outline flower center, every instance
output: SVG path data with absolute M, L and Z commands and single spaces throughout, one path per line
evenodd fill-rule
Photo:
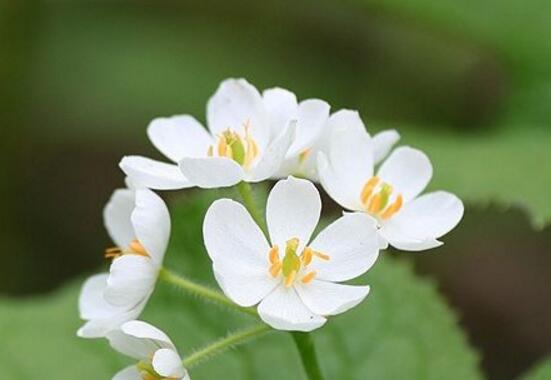
M 393 202 L 389 202 L 394 188 L 389 184 L 381 181 L 379 177 L 373 176 L 366 183 L 362 189 L 360 196 L 361 202 L 368 213 L 380 219 L 385 220 L 389 219 L 400 210 L 403 204 L 403 198 L 401 194 L 397 194 Z
M 122 256 L 128 254 L 132 254 L 146 257 L 150 257 L 147 251 L 139 241 L 135 239 L 136 240 L 132 240 L 126 248 L 120 247 L 113 247 L 106 249 L 105 253 L 105 257 L 114 259 Z
M 140 372 L 141 378 L 143 380 L 177 380 L 177 378 L 171 377 L 163 377 L 157 374 L 153 367 L 151 363 L 151 360 L 141 360 L 137 365 L 138 371 Z
M 215 153 L 220 157 L 226 157 L 233 160 L 248 170 L 259 153 L 258 145 L 252 137 L 250 133 L 250 122 L 248 121 L 244 123 L 245 134 L 243 137 L 239 134 L 229 128 L 223 132 L 218 137 L 218 141 L 215 147 L 211 145 L 208 150 L 207 155 L 211 158 Z
M 316 271 L 308 271 L 308 267 L 314 257 L 327 261 L 331 259 L 329 255 L 316 251 L 309 247 L 305 247 L 300 255 L 296 254 L 299 244 L 299 238 L 292 238 L 286 242 L 285 253 L 283 260 L 280 259 L 279 248 L 276 244 L 269 250 L 269 260 L 270 264 L 269 271 L 270 275 L 274 278 L 282 274 L 285 287 L 291 287 L 298 277 L 302 283 L 306 284 L 312 281 L 316 276 Z

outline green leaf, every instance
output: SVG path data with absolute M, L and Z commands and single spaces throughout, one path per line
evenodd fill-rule
M 531 369 L 528 373 L 521 378 L 521 380 L 546 380 L 551 379 L 551 358 L 548 358 L 539 363 L 535 368 Z
M 413 379 L 480 379 L 477 356 L 469 347 L 451 312 L 430 282 L 415 277 L 409 265 L 383 254 L 382 258 L 361 282 L 372 285 L 372 293 L 362 305 L 343 315 L 330 320 L 326 327 L 314 333 L 322 366 L 328 379 Z M 71 379 L 86 373 L 86 378 L 105 379 L 130 362 L 108 348 L 104 340 L 80 340 L 74 335 L 79 323 L 77 315 L 77 299 L 80 281 L 50 296 L 21 301 L 7 300 L 0 302 L 0 322 L 4 344 L 0 346 L 0 370 L 3 379 L 42 378 Z M 252 323 L 251 319 L 186 296 L 165 283 L 160 282 L 142 318 L 160 327 L 171 336 L 183 354 L 189 353 L 226 333 Z M 231 377 L 241 379 L 304 379 L 298 356 L 289 333 L 275 332 L 252 343 L 207 362 L 192 371 L 193 380 Z M 202 246 L 201 224 L 204 213 L 217 192 L 212 192 L 203 197 L 184 197 L 173 210 L 173 238 L 167 257 L 167 267 L 215 287 L 209 260 Z

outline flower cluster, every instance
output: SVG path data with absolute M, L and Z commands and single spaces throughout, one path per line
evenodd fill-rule
M 173 190 L 193 187 L 210 188 L 241 186 L 272 179 L 277 181 L 267 199 L 265 220 L 246 196 L 243 204 L 229 199 L 219 199 L 212 204 L 205 215 L 203 227 L 204 244 L 212 263 L 215 278 L 223 292 L 219 296 L 246 310 L 254 306 L 261 320 L 274 329 L 307 332 L 323 326 L 329 317 L 348 311 L 367 297 L 370 287 L 344 283 L 362 275 L 375 264 L 380 250 L 390 245 L 400 250 L 417 251 L 433 248 L 442 244 L 438 239 L 456 226 L 463 214 L 463 203 L 455 196 L 442 190 L 421 195 L 431 179 L 433 166 L 422 151 L 409 147 L 393 148 L 399 139 L 398 132 L 391 130 L 370 136 L 356 111 L 342 110 L 330 114 L 330 105 L 319 99 L 297 100 L 292 92 L 279 88 L 268 89 L 261 93 L 244 79 L 230 79 L 222 82 L 207 104 L 207 128 L 189 114 L 154 119 L 146 129 L 151 143 L 171 162 L 163 162 L 140 156 L 125 156 L 119 165 L 127 177 L 127 188 L 116 190 L 104 211 L 104 223 L 115 245 L 105 252 L 112 261 L 109 272 L 92 276 L 83 286 L 79 302 L 81 318 L 87 322 L 78 331 L 78 336 L 91 338 L 106 337 L 115 349 L 137 360 L 138 364 L 121 371 L 114 379 L 188 379 L 188 374 L 174 345 L 164 333 L 145 322 L 137 321 L 153 291 L 161 270 L 170 235 L 170 217 L 165 202 L 152 190 Z M 313 237 L 320 218 L 322 206 L 320 194 L 314 183 L 318 183 L 333 200 L 348 211 Z

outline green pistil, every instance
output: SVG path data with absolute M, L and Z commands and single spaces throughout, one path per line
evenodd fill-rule
M 388 204 L 390 196 L 392 192 L 392 187 L 384 182 L 380 191 L 381 201 L 379 211 L 384 209 Z
M 282 270 L 284 277 L 288 277 L 293 271 L 298 271 L 300 268 L 300 259 L 296 252 L 299 244 L 299 241 L 296 237 L 287 241 L 286 244 L 285 255 L 283 259 L 282 266 Z

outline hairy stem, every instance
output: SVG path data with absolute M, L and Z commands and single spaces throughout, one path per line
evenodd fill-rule
M 261 323 L 250 328 L 245 329 L 229 335 L 228 336 L 216 341 L 201 349 L 196 351 L 187 357 L 183 362 L 184 368 L 189 369 L 206 359 L 219 354 L 231 348 L 245 343 L 250 340 L 273 330 L 268 326 Z
M 297 332 L 293 332 L 292 335 L 295 343 L 299 352 L 303 365 L 305 371 L 307 375 L 309 380 L 323 380 L 323 376 L 316 355 L 314 342 L 312 337 L 310 333 Z
M 213 302 L 237 311 L 243 313 L 257 317 L 259 316 L 254 308 L 250 308 L 242 307 L 236 304 L 228 298 L 222 293 L 205 286 L 196 283 L 172 272 L 165 268 L 161 268 L 158 278 L 185 291 L 192 294 L 199 296 L 199 297 Z

